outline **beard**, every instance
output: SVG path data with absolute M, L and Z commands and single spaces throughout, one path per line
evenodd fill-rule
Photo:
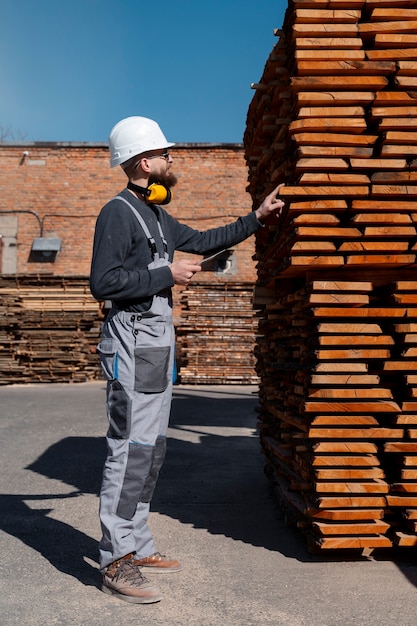
M 161 184 L 169 189 L 173 187 L 177 184 L 177 177 L 170 171 L 157 174 L 151 174 L 148 181 L 148 185 L 155 183 Z

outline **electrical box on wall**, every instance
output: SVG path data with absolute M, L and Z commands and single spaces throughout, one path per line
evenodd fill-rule
M 61 248 L 61 238 L 45 237 L 34 238 L 32 244 L 30 260 L 33 262 L 53 262 Z

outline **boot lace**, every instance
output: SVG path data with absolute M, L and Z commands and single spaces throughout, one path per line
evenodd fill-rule
M 140 585 L 147 580 L 141 572 L 139 567 L 131 560 L 126 560 L 119 563 L 113 575 L 112 571 L 110 574 L 113 580 L 116 581 L 123 580 L 127 582 L 132 585 Z

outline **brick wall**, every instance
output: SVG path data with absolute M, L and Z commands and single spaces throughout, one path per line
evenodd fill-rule
M 77 381 L 100 376 L 98 362 L 91 359 L 91 347 L 98 341 L 101 310 L 89 294 L 88 281 L 95 222 L 101 207 L 125 186 L 127 179 L 120 168 L 109 169 L 107 145 L 39 143 L 0 146 L 0 272 L 3 276 L 0 292 L 0 331 L 4 339 L 0 359 L 0 385 L 16 381 Z M 256 272 L 254 263 L 255 237 L 251 238 L 235 247 L 231 272 L 205 271 L 196 275 L 191 284 L 194 296 L 182 299 L 183 288 L 174 287 L 174 321 L 178 332 L 177 355 L 179 365 L 187 369 L 187 382 L 211 382 L 253 382 L 257 380 L 251 355 L 255 335 L 249 313 L 241 309 L 241 300 L 250 302 Z M 173 216 L 199 230 L 223 225 L 250 211 L 252 200 L 246 191 L 247 172 L 242 145 L 181 144 L 172 149 L 178 182 L 174 199 L 167 208 Z M 45 256 L 31 251 L 33 239 L 41 237 L 61 238 L 61 249 L 57 255 Z M 192 307 L 199 303 L 197 317 L 207 320 L 203 330 L 194 325 Z M 219 290 L 224 292 L 221 311 L 211 304 L 219 299 Z M 83 292 L 82 303 L 72 293 L 75 284 Z M 85 323 L 85 306 L 92 314 L 92 326 Z M 197 353 L 199 363 L 210 362 L 212 370 L 195 365 Z M 196 347 L 196 333 L 204 336 L 203 346 Z M 21 320 L 25 320 L 26 336 L 19 331 Z M 223 343 L 228 346 L 227 355 L 218 347 Z M 63 315 L 65 315 L 65 332 L 61 333 Z M 21 349 L 22 341 L 26 348 L 24 355 Z M 246 329 L 242 339 L 242 324 Z
M 120 168 L 110 169 L 108 161 L 108 150 L 105 144 L 86 144 L 34 143 L 36 144 L 0 145 L 0 234 L 3 238 L 3 257 L 15 254 L 17 274 L 89 275 L 95 219 L 103 204 L 125 186 L 125 177 Z M 179 180 L 173 201 L 168 208 L 175 217 L 200 230 L 223 224 L 251 211 L 251 198 L 246 191 L 247 173 L 242 146 L 233 144 L 207 145 L 182 144 L 173 148 L 174 167 Z M 205 272 L 205 280 L 224 280 L 253 281 L 255 276 L 252 258 L 254 251 L 254 237 L 238 246 L 236 252 L 237 274 L 219 277 Z M 55 258 L 31 253 L 32 240 L 41 236 L 62 239 L 62 248 Z M 17 220 L 16 237 L 10 236 L 11 215 Z M 3 262 L 1 271 L 7 273 Z M 10 215 L 4 211 L 17 211 Z

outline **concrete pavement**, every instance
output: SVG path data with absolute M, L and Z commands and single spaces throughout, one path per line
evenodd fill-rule
M 0 534 L 0 623 L 4 626 L 86 625 L 100 626 L 105 624 L 159 626 L 375 626 L 409 626 L 417 624 L 417 566 L 410 552 L 395 561 L 379 559 L 350 560 L 348 555 L 312 556 L 307 551 L 305 539 L 296 529 L 286 527 L 282 515 L 269 491 L 256 431 L 256 386 L 175 386 L 167 456 L 152 505 L 151 524 L 159 550 L 181 559 L 185 569 L 179 574 L 148 576 L 158 584 L 165 599 L 154 605 L 131 605 L 106 595 L 98 589 L 97 544 L 100 533 L 97 514 L 101 469 L 105 453 L 104 382 L 72 385 L 61 384 L 0 387 L 1 473 Z

